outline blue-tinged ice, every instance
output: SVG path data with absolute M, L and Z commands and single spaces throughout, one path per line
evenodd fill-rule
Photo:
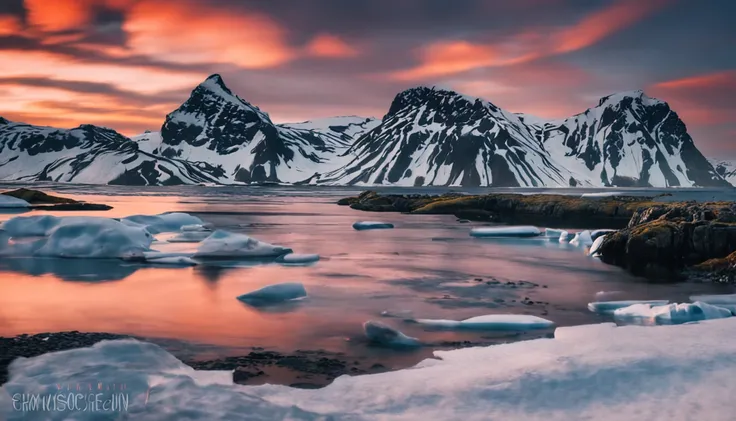
M 22 199 L 14 197 L 8 195 L 0 194 L 0 209 L 20 209 L 27 208 L 31 207 L 30 203 Z
M 390 223 L 375 221 L 360 221 L 354 223 L 352 227 L 356 230 L 382 229 L 390 229 L 394 228 L 394 224 Z
M 470 236 L 477 237 L 535 237 L 541 235 L 541 231 L 536 226 L 506 226 L 502 227 L 487 227 L 475 228 L 470 231 Z
M 557 229 L 546 228 L 544 234 L 545 236 L 550 237 L 559 238 L 562 234 L 568 232 L 563 230 Z
M 669 300 L 625 300 L 623 301 L 608 301 L 592 302 L 588 304 L 588 309 L 593 312 L 600 313 L 613 313 L 615 310 L 637 304 L 664 305 L 669 304 Z
M 176 212 L 166 213 L 156 215 L 133 215 L 121 219 L 121 222 L 132 225 L 141 225 L 154 235 L 162 232 L 173 232 L 180 231 L 183 226 L 202 225 L 205 223 L 199 218 L 186 213 Z
M 570 244 L 576 246 L 576 247 L 589 246 L 593 244 L 593 241 L 591 236 L 591 232 L 587 230 L 576 233 L 574 238 L 570 242 Z
M 146 262 L 156 265 L 177 266 L 181 266 L 185 267 L 190 266 L 195 266 L 199 264 L 189 257 L 185 256 L 168 256 L 158 257 L 147 257 Z
M 198 258 L 252 258 L 277 257 L 285 254 L 292 253 L 291 249 L 263 242 L 243 234 L 229 232 L 221 230 L 217 230 L 201 242 L 193 257 Z
M 616 319 L 626 322 L 648 325 L 677 324 L 732 317 L 732 313 L 729 309 L 697 301 L 694 303 L 672 304 L 664 305 L 636 304 L 626 307 L 617 309 L 612 313 Z
M 368 340 L 378 345 L 394 348 L 409 348 L 418 347 L 422 345 L 420 341 L 416 338 L 408 336 L 398 330 L 383 323 L 375 321 L 368 321 L 363 324 L 364 333 Z
M 255 305 L 265 305 L 276 304 L 301 299 L 307 296 L 307 292 L 303 284 L 296 282 L 283 283 L 271 285 L 262 288 L 242 295 L 237 297 L 237 299 L 248 304 Z
M 168 239 L 167 241 L 171 243 L 197 243 L 202 241 L 208 237 L 213 233 L 209 231 L 183 231 Z
M 289 253 L 278 258 L 277 262 L 285 264 L 293 265 L 297 265 L 313 263 L 320 260 L 320 256 L 317 254 L 301 254 Z
M 505 314 L 493 314 L 489 315 L 477 316 L 460 321 L 440 319 L 415 319 L 410 321 L 426 326 L 441 329 L 474 330 L 516 331 L 523 331 L 535 329 L 546 329 L 554 327 L 554 322 L 543 318 L 531 315 Z

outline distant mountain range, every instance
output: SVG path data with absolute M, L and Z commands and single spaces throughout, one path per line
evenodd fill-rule
M 13 180 L 139 185 L 216 184 L 285 184 L 434 186 L 557 187 L 579 186 L 592 187 L 624 186 L 659 187 L 727 186 L 736 180 L 736 167 L 710 162 L 696 148 L 683 123 L 668 104 L 637 91 L 616 94 L 602 98 L 597 106 L 565 120 L 543 121 L 526 115 L 507 112 L 486 101 L 445 90 L 425 87 L 412 88 L 397 94 L 384 118 L 337 117 L 292 124 L 273 124 L 268 114 L 234 94 L 219 75 L 212 75 L 194 89 L 188 100 L 167 116 L 159 132 L 148 132 L 130 139 L 108 128 L 85 125 L 69 130 L 15 123 L 0 118 L 0 179 Z

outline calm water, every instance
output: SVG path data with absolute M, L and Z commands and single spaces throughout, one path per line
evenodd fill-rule
M 54 191 L 79 199 L 113 205 L 114 210 L 85 214 L 110 217 L 178 211 L 191 213 L 221 229 L 245 233 L 267 242 L 287 246 L 299 253 L 319 253 L 323 260 L 310 267 L 289 267 L 273 264 L 247 267 L 235 264 L 189 268 L 153 268 L 113 261 L 42 260 L 0 259 L 0 336 L 68 330 L 109 332 L 179 340 L 217 346 L 216 354 L 233 354 L 253 346 L 289 352 L 299 349 L 322 349 L 356 355 L 390 357 L 395 353 L 371 348 L 361 339 L 362 323 L 373 318 L 399 328 L 407 334 L 441 347 L 444 341 L 469 341 L 484 343 L 513 340 L 524 336 L 432 331 L 379 315 L 384 311 L 411 312 L 414 317 L 458 319 L 493 313 L 531 314 L 547 318 L 562 326 L 607 321 L 587 311 L 587 305 L 598 291 L 621 291 L 614 299 L 669 299 L 683 301 L 692 293 L 732 293 L 734 288 L 692 284 L 651 285 L 585 255 L 583 250 L 545 239 L 481 240 L 468 237 L 469 229 L 480 224 L 460 224 L 454 217 L 364 213 L 333 204 L 340 197 L 358 193 L 353 189 L 245 188 L 124 188 L 69 186 L 53 186 Z M 294 307 L 265 311 L 245 306 L 234 297 L 269 284 L 290 281 L 304 282 L 310 297 Z M 381 220 L 395 223 L 394 230 L 356 231 L 350 226 L 357 220 Z M 190 244 L 163 244 L 161 250 L 177 250 Z M 683 194 L 722 195 L 726 193 L 698 191 Z M 80 215 L 84 212 L 65 212 L 58 215 Z

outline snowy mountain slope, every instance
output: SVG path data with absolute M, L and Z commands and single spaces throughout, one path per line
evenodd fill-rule
M 358 138 L 364 133 L 371 130 L 380 124 L 381 120 L 356 116 L 340 116 L 328 118 L 319 119 L 297 123 L 287 123 L 279 125 L 282 127 L 303 130 L 308 130 L 327 134 L 339 138 L 344 141 L 346 146 L 350 146 L 354 140 Z
M 362 135 L 344 155 L 351 159 L 346 165 L 322 177 L 320 182 L 327 184 L 370 185 L 376 184 L 442 186 L 492 186 L 501 187 L 565 186 L 585 184 L 585 180 L 577 180 L 563 167 L 555 164 L 527 126 L 515 115 L 504 111 L 489 102 L 440 89 L 419 87 L 404 91 L 396 96 L 388 112 L 379 125 Z
M 333 160 L 349 146 L 349 142 L 340 134 L 336 132 L 275 125 L 265 112 L 243 100 L 229 90 L 219 75 L 212 75 L 193 90 L 189 99 L 176 110 L 168 115 L 160 133 L 161 142 L 156 151 L 163 156 L 193 162 L 217 163 L 225 170 L 225 182 L 273 182 L 292 183 L 301 181 L 334 167 Z M 155 134 L 149 134 L 151 145 L 156 143 Z
M 70 182 L 96 184 L 161 185 L 186 184 L 205 182 L 215 182 L 222 171 L 209 165 L 198 167 L 185 162 L 162 158 L 140 151 L 136 143 L 110 129 L 87 125 L 68 130 L 14 123 L 3 119 L 0 125 L 0 180 L 15 180 Z
M 714 159 L 709 159 L 709 161 L 713 166 L 716 172 L 727 181 L 732 185 L 736 186 L 736 161 L 726 161 Z
M 556 163 L 599 186 L 683 187 L 704 186 L 728 186 L 727 182 L 719 175 L 695 146 L 686 129 L 685 125 L 667 103 L 647 96 L 641 91 L 631 91 L 608 96 L 601 99 L 598 106 L 567 119 L 543 123 L 530 121 L 530 127 Z

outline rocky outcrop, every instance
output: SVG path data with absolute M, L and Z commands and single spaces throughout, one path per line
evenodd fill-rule
M 720 274 L 724 268 L 730 271 L 728 256 L 736 251 L 736 203 L 675 203 L 658 205 L 637 212 L 632 216 L 628 227 L 606 236 L 598 251 L 602 261 L 625 268 L 633 274 L 647 277 L 652 280 L 669 281 L 688 279 L 701 280 L 708 278 L 712 280 L 723 278 Z
M 624 228 L 640 209 L 646 209 L 656 204 L 651 197 L 625 197 L 587 198 L 575 196 L 539 194 L 535 195 L 506 194 L 466 195 L 452 193 L 439 196 L 419 195 L 382 195 L 368 190 L 355 197 L 341 199 L 337 204 L 348 205 L 353 209 L 378 212 L 400 212 L 418 214 L 450 214 L 462 219 L 519 224 L 533 224 L 549 227 L 572 228 Z
M 32 205 L 33 209 L 43 210 L 66 211 L 76 211 L 109 210 L 113 208 L 108 205 L 83 202 L 68 198 L 50 195 L 37 190 L 22 188 L 17 189 L 0 193 L 1 194 L 24 200 Z

